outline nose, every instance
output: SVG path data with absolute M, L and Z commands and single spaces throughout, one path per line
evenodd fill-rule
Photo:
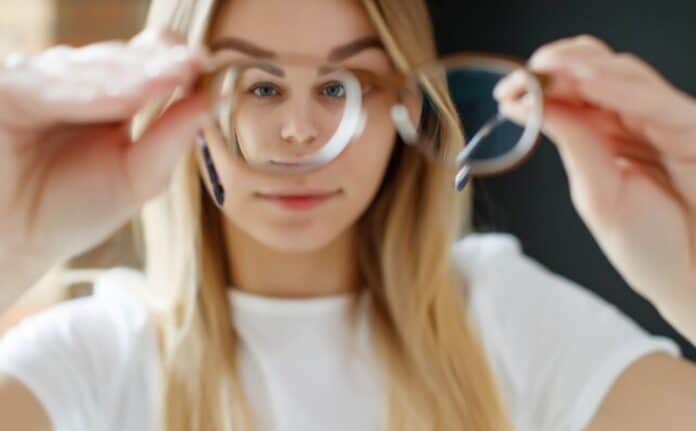
M 316 124 L 317 118 L 312 114 L 309 101 L 298 100 L 287 104 L 281 131 L 281 137 L 283 141 L 292 144 L 297 148 L 298 152 L 303 154 L 316 149 L 319 131 Z

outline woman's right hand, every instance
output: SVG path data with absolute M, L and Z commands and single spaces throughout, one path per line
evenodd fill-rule
M 205 99 L 199 94 L 190 94 L 177 101 L 135 142 L 131 142 L 127 126 L 133 115 L 149 100 L 167 98 L 179 85 L 189 89 L 206 64 L 207 55 L 204 51 L 190 48 L 171 32 L 149 29 L 127 42 L 104 42 L 77 48 L 58 46 L 37 54 L 10 55 L 0 66 L 0 253 L 0 269 L 14 268 L 14 262 L 31 262 L 44 271 L 57 262 L 74 256 L 100 243 L 134 215 L 144 202 L 163 191 L 177 162 L 192 144 L 195 131 L 209 122 Z

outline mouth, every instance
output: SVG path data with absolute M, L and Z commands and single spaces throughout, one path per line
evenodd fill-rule
M 301 172 L 309 170 L 316 167 L 317 163 L 311 160 L 292 162 L 285 162 L 273 160 L 268 162 L 267 166 L 273 169 L 284 171 L 297 172 Z
M 269 202 L 284 209 L 296 211 L 308 210 L 316 207 L 337 196 L 342 193 L 341 189 L 331 191 L 307 190 L 288 190 L 268 192 L 258 192 L 254 194 L 256 197 Z
M 270 160 L 269 164 L 280 166 L 290 166 L 288 167 L 301 166 L 304 162 L 299 161 L 295 162 L 286 162 L 274 160 Z

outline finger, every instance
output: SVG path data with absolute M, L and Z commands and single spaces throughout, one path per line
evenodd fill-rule
M 557 147 L 567 174 L 572 198 L 576 208 L 583 213 L 592 212 L 610 212 L 611 206 L 615 204 L 621 184 L 619 170 L 616 164 L 614 148 L 619 147 L 618 142 L 613 148 L 606 138 L 615 134 L 616 125 L 606 114 L 586 107 L 580 107 L 547 100 L 544 110 L 543 131 Z M 525 121 L 530 105 L 524 100 L 519 103 L 503 103 L 500 107 L 502 113 L 507 117 L 521 124 Z
M 591 35 L 582 35 L 552 42 L 537 49 L 528 61 L 528 66 L 532 69 L 542 69 L 549 65 L 555 65 L 562 64 L 565 59 L 573 59 L 580 60 L 608 58 L 612 56 L 614 52 L 611 47 L 601 40 Z
M 516 99 L 523 92 L 526 84 L 527 77 L 523 69 L 518 69 L 508 75 L 498 82 L 495 87 L 493 93 L 494 97 L 499 101 Z
M 189 87 L 207 60 L 203 52 L 183 45 L 174 45 L 162 38 L 156 43 L 125 44 L 112 42 L 89 45 L 82 48 L 56 47 L 37 55 L 15 56 L 5 60 L 5 66 L 0 74 L 0 94 L 3 98 L 4 109 L 0 109 L 0 118 L 5 122 L 20 126 L 35 123 L 68 122 L 80 123 L 101 122 L 110 122 L 130 117 L 150 98 L 164 97 L 172 93 L 177 86 Z
M 576 63 L 582 60 L 588 60 L 600 58 L 609 58 L 613 55 L 611 48 L 602 41 L 590 35 L 582 35 L 575 37 L 562 39 L 543 46 L 535 51 L 528 62 L 528 69 L 540 72 L 552 71 L 557 72 L 551 84 L 559 94 L 564 94 L 568 100 L 571 94 L 575 93 L 575 81 L 572 74 L 563 77 L 563 72 L 568 72 L 568 64 L 569 59 Z M 497 85 L 493 95 L 499 100 L 512 98 L 522 90 L 525 83 L 525 73 L 520 69 L 509 75 Z
M 635 181 L 635 173 L 648 180 L 653 188 L 670 197 L 685 208 L 685 203 L 679 192 L 673 185 L 668 171 L 663 165 L 656 149 L 651 145 L 625 133 L 622 128 L 620 118 L 610 113 L 592 108 L 547 101 L 544 116 L 544 131 L 557 147 L 568 176 L 572 199 L 579 212 L 585 216 L 588 223 L 599 223 L 609 226 L 610 218 L 619 213 L 614 210 L 624 202 L 626 186 L 630 176 Z M 529 104 L 522 103 L 508 103 L 501 106 L 501 111 L 509 118 L 521 124 L 525 121 Z
M 669 126 L 680 127 L 693 125 L 696 108 L 687 96 L 676 89 L 667 81 L 649 64 L 635 55 L 626 53 L 612 54 L 603 47 L 595 45 L 592 49 L 588 48 L 589 42 L 582 45 L 571 44 L 562 49 L 549 49 L 532 58 L 529 63 L 530 68 L 537 72 L 552 73 L 552 81 L 563 81 L 565 85 L 552 85 L 547 92 L 548 96 L 571 100 L 581 98 L 600 107 L 625 114 L 657 121 Z
M 582 95 L 578 88 L 578 83 L 575 73 L 587 72 L 578 65 L 582 59 L 586 61 L 601 59 L 608 59 L 612 57 L 613 51 L 606 43 L 591 35 L 581 35 L 552 42 L 537 49 L 528 62 L 528 69 L 537 72 L 554 72 L 549 84 L 545 89 L 545 94 L 562 96 L 566 103 L 582 103 Z M 524 90 L 525 80 L 525 74 L 521 69 L 514 72 L 500 82 L 494 91 L 494 95 L 498 100 L 511 99 Z M 570 66 L 577 66 L 577 70 Z
M 211 120 L 204 97 L 200 94 L 195 94 L 174 103 L 160 118 L 156 120 L 142 136 L 125 151 L 123 159 L 124 185 L 129 189 L 125 192 L 131 195 L 136 203 L 141 203 L 148 199 L 153 197 L 163 190 L 177 162 L 190 148 L 194 141 L 195 132 L 209 124 Z
M 494 98 L 499 102 L 511 102 L 515 101 L 525 94 L 528 90 L 530 75 L 529 71 L 522 69 L 518 69 L 499 81 L 493 91 Z M 542 87 L 543 94 L 550 97 L 562 95 L 563 101 L 567 104 L 575 104 L 582 105 L 586 104 L 578 88 L 577 79 L 570 77 L 565 77 L 560 74 L 555 74 L 553 79 L 547 81 Z

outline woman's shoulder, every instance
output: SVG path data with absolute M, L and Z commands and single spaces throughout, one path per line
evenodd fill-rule
M 111 317 L 119 317 L 119 321 L 125 323 L 130 330 L 140 330 L 150 325 L 154 316 L 153 310 L 143 294 L 147 291 L 145 275 L 139 270 L 128 267 L 115 267 L 103 272 L 94 282 L 92 295 L 86 298 L 86 306 L 92 306 L 97 308 L 108 307 L 112 312 Z
M 470 234 L 457 242 L 453 249 L 454 264 L 465 277 L 470 310 L 481 325 L 496 326 L 497 330 L 510 338 L 524 341 L 525 350 L 529 351 L 532 343 L 538 344 L 543 341 L 538 337 L 551 337 L 559 341 L 575 336 L 575 343 L 585 342 L 590 346 L 606 342 L 647 337 L 647 333 L 615 306 L 587 288 L 564 276 L 554 272 L 524 253 L 520 242 L 513 234 L 493 232 Z
M 526 321 L 544 317 L 556 317 L 563 321 L 575 318 L 580 320 L 572 323 L 579 323 L 588 317 L 580 316 L 577 311 L 585 307 L 613 315 L 621 314 L 617 308 L 583 286 L 568 278 L 552 271 L 540 262 L 525 254 L 518 238 L 510 233 L 498 232 L 469 234 L 455 243 L 452 252 L 455 267 L 464 277 L 471 304 L 478 313 L 493 313 L 500 324 L 509 319 L 522 319 Z M 488 310 L 480 310 L 485 306 Z
M 590 419 L 614 380 L 635 360 L 649 353 L 660 351 L 679 356 L 679 348 L 672 340 L 647 333 L 616 307 L 588 289 L 561 275 L 553 272 L 539 262 L 524 254 L 519 240 L 512 234 L 492 232 L 471 234 L 458 241 L 453 248 L 454 265 L 465 276 L 470 315 L 479 332 L 490 359 L 499 377 L 503 391 L 514 410 L 519 429 L 553 430 L 580 429 Z
M 124 267 L 117 267 L 105 271 L 94 281 L 92 294 L 58 303 L 34 315 L 27 317 L 6 332 L 0 340 L 0 366 L 10 363 L 24 364 L 41 360 L 41 350 L 56 352 L 66 357 L 73 355 L 76 361 L 90 361 L 100 368 L 116 367 L 127 362 L 129 358 L 151 352 L 150 348 L 143 348 L 155 342 L 154 314 L 141 293 L 144 280 L 143 274 L 136 270 Z
M 150 429 L 143 425 L 153 404 L 144 402 L 147 393 L 154 400 L 157 375 L 157 352 L 156 333 L 149 308 L 136 292 L 145 278 L 137 271 L 125 268 L 115 268 L 105 272 L 95 281 L 93 295 L 62 302 L 35 315 L 26 318 L 5 333 L 0 340 L 0 371 L 16 378 L 27 386 L 44 406 L 56 429 L 112 429 L 110 426 L 123 420 L 135 420 L 136 427 L 126 426 L 118 429 Z M 120 411 L 128 412 L 126 416 L 114 417 Z
M 452 249 L 452 255 L 453 264 L 465 281 L 465 288 L 464 292 L 468 297 L 472 305 L 477 306 L 474 311 L 480 311 L 478 306 L 483 302 L 495 302 L 497 310 L 502 306 L 516 306 L 509 299 L 534 299 L 548 289 L 548 282 L 557 276 L 547 270 L 542 265 L 525 255 L 520 242 L 518 238 L 510 233 L 500 232 L 477 232 L 468 234 L 456 242 Z M 509 300 L 502 301 L 504 297 Z
M 483 277 L 490 275 L 489 266 L 502 264 L 507 261 L 519 259 L 522 252 L 520 241 L 512 234 L 504 232 L 473 232 L 464 236 L 455 243 L 452 249 L 455 264 L 460 271 L 464 271 L 468 276 L 473 277 L 479 280 Z
M 93 292 L 89 295 L 60 302 L 34 315 L 25 318 L 7 332 L 3 340 L 19 332 L 50 330 L 61 336 L 78 336 L 97 340 L 105 340 L 108 335 L 111 341 L 145 332 L 151 328 L 153 315 L 143 296 L 139 294 L 145 281 L 144 275 L 137 270 L 125 267 L 116 267 L 104 271 L 93 283 Z
M 144 275 L 136 269 L 125 267 L 115 267 L 104 271 L 95 279 L 91 295 L 73 299 L 57 304 L 20 325 L 24 324 L 31 325 L 34 319 L 36 324 L 50 321 L 54 325 L 70 327 L 70 333 L 92 339 L 103 339 L 109 334 L 111 342 L 123 339 L 141 336 L 151 330 L 153 315 L 143 295 L 145 279 Z

